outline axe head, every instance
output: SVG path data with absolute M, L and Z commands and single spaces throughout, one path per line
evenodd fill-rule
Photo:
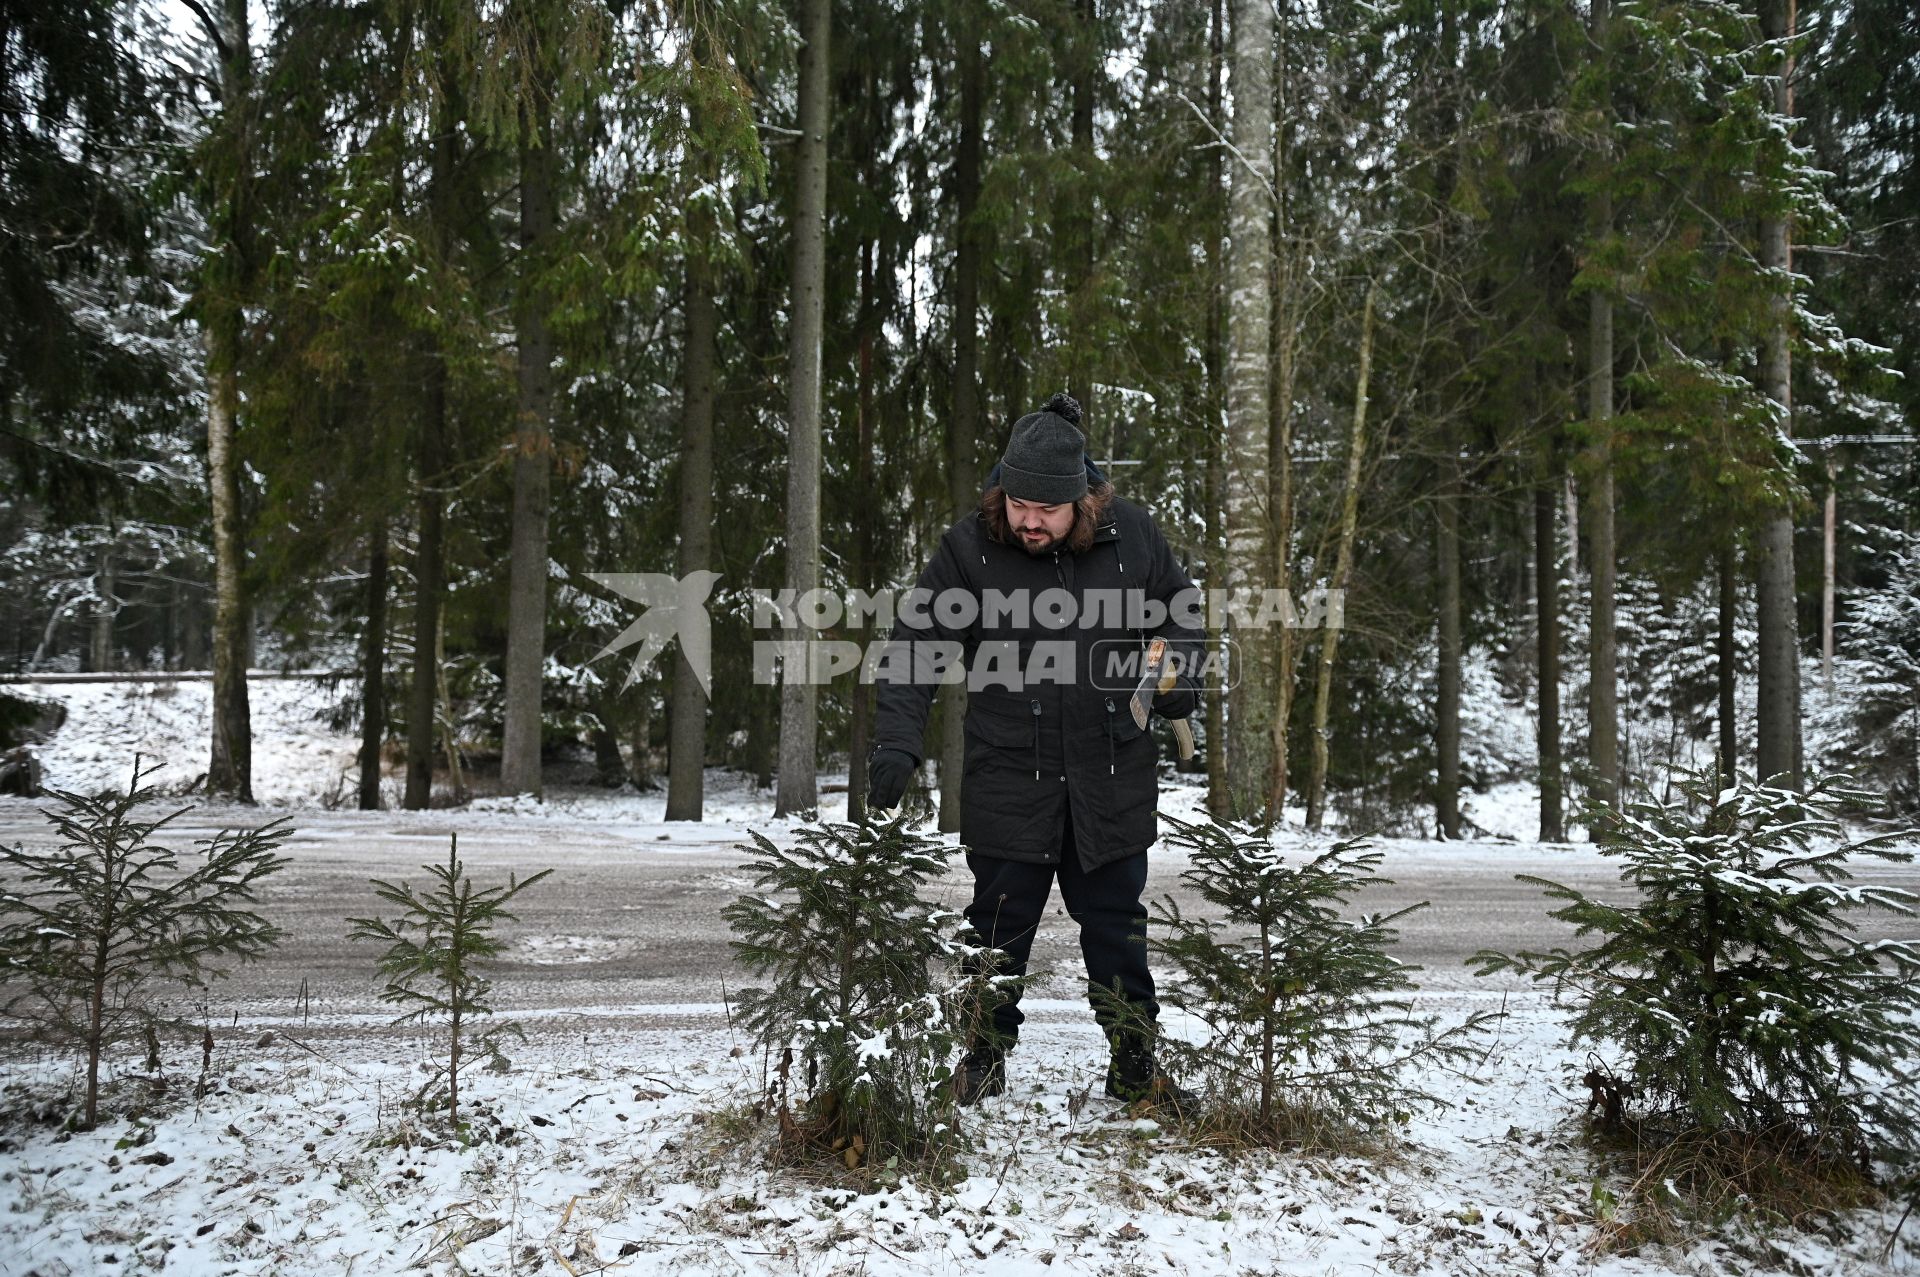
M 1153 698 L 1161 684 L 1166 646 L 1164 639 L 1154 638 L 1149 646 L 1141 679 L 1129 700 L 1129 710 L 1137 726 L 1144 731 L 1147 727 Z

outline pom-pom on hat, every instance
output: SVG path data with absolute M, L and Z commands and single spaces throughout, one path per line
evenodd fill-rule
M 1089 491 L 1084 461 L 1085 437 L 1077 425 L 1082 417 L 1079 404 L 1063 392 L 1054 394 L 1042 410 L 1022 417 L 1014 424 L 1000 469 L 1000 484 L 1006 496 L 1047 506 L 1075 502 Z

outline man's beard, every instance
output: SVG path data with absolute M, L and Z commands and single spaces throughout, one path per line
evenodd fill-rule
M 1025 533 L 1020 532 L 1020 543 L 1029 555 L 1036 557 L 1055 549 L 1059 546 L 1061 538 L 1056 536 L 1050 536 L 1040 542 L 1028 538 Z

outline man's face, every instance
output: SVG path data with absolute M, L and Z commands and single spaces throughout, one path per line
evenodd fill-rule
M 1072 529 L 1076 510 L 1071 503 L 1046 505 L 1008 497 L 1005 502 L 1009 525 L 1029 554 L 1040 554 L 1051 548 Z

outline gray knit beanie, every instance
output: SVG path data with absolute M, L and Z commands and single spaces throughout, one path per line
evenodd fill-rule
M 1008 497 L 1046 505 L 1069 504 L 1085 495 L 1089 491 L 1084 459 L 1085 438 L 1079 428 L 1080 406 L 1066 393 L 1056 393 L 1041 411 L 1024 416 L 1014 424 L 1000 470 L 1000 485 Z

